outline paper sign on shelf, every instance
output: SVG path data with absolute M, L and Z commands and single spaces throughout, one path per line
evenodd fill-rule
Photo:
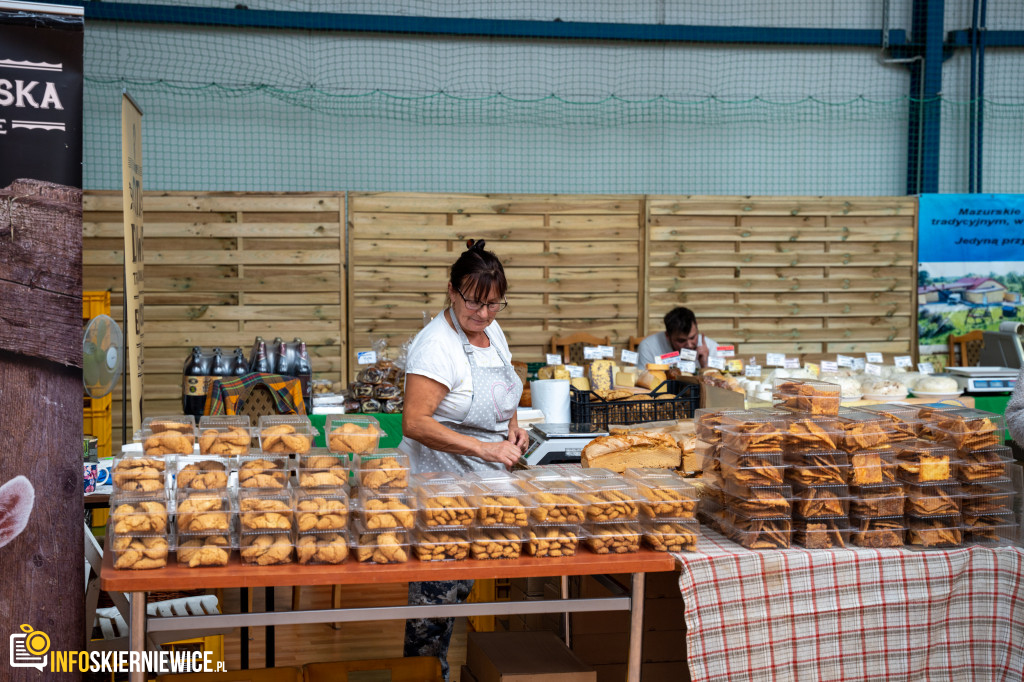
M 820 365 L 820 369 L 821 373 L 838 373 L 838 364 L 833 361 L 822 361 Z
M 865 373 L 871 375 L 877 376 L 881 376 L 881 366 L 877 365 L 873 363 L 866 363 L 864 369 Z
M 881 365 L 884 361 L 882 353 L 878 352 L 867 352 L 866 355 L 866 360 L 867 362 Z
M 744 368 L 744 364 L 742 360 L 737 358 L 729 358 L 726 363 L 727 371 L 734 373 L 738 373 L 742 372 Z
M 679 353 L 674 351 L 669 353 L 664 354 L 657 357 L 656 362 L 659 364 L 665 364 L 672 365 L 677 363 L 679 359 Z
M 636 365 L 638 358 L 638 352 L 624 349 L 621 352 L 620 359 L 623 363 Z
M 864 358 L 854 358 L 852 369 L 860 371 L 865 369 L 866 361 Z
M 571 378 L 582 378 L 584 375 L 584 369 L 582 366 L 574 365 L 567 365 L 566 368 Z
M 377 362 L 377 351 L 363 351 L 357 353 L 357 364 L 362 365 L 371 365 Z
M 785 360 L 785 353 L 767 353 L 766 358 L 765 365 L 770 366 L 780 367 L 784 366 Z
M 716 354 L 721 357 L 729 358 L 735 356 L 735 345 L 720 345 L 716 347 Z
M 687 349 L 680 349 L 678 353 L 681 360 L 686 361 L 695 361 L 697 358 L 697 353 L 695 350 Z
M 592 360 L 597 359 L 602 359 L 604 356 L 601 347 L 595 346 L 585 346 L 583 350 L 584 352 L 584 359 Z
M 563 357 L 559 354 L 555 354 L 548 353 L 546 356 L 546 364 L 550 366 L 555 366 L 563 364 Z
M 614 352 L 615 350 L 613 346 L 603 345 L 602 346 L 598 346 L 603 358 L 614 358 Z
M 679 362 L 678 367 L 683 372 L 695 373 L 697 368 L 696 367 L 696 362 L 684 360 Z
M 800 369 L 800 358 L 786 358 L 784 362 L 784 368 L 789 369 Z
M 757 365 L 747 365 L 744 370 L 745 376 L 750 377 L 761 377 L 761 367 Z
M 934 368 L 933 363 L 929 362 L 925 362 L 917 364 L 919 373 L 930 374 L 934 373 Z
M 905 368 L 913 366 L 912 356 L 895 356 L 894 359 L 894 363 L 896 367 L 903 367 Z
M 837 355 L 836 364 L 841 367 L 845 367 L 852 368 L 854 359 L 852 356 Z
M 815 376 L 817 376 L 820 374 L 821 370 L 818 364 L 807 362 L 809 363 L 804 363 L 804 369 L 810 372 Z
M 708 360 L 708 367 L 720 370 L 721 371 L 725 371 L 726 367 L 726 363 L 725 358 L 715 356 L 711 356 Z

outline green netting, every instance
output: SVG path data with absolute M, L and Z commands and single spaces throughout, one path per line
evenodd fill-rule
M 908 65 L 890 61 L 883 48 L 780 45 L 731 45 L 383 34 L 269 28 L 241 28 L 86 20 L 85 186 L 93 190 L 119 187 L 119 97 L 125 87 L 144 109 L 144 151 L 147 187 L 168 190 L 307 191 L 404 191 L 837 195 L 891 195 L 907 193 L 908 139 L 914 139 L 913 111 L 922 105 L 911 95 Z M 629 4 L 475 3 L 347 3 L 342 11 L 408 16 L 809 28 L 880 29 L 884 20 L 877 2 L 862 0 L 809 7 L 808 3 L 731 0 L 723 3 L 663 2 Z M 984 109 L 984 191 L 1024 192 L 1024 174 L 1018 159 L 1024 131 L 1024 50 L 989 48 Z M 961 51 L 944 68 L 939 191 L 967 191 L 970 66 Z M 988 30 L 1024 27 L 1024 2 L 989 1 Z M 970 1 L 946 1 L 946 30 L 970 27 Z M 340 9 L 326 2 L 282 2 L 263 8 L 326 14 Z M 893 2 L 885 25 L 909 30 L 912 20 L 909 3 Z

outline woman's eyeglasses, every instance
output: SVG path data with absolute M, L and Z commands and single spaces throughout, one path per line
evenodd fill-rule
M 508 304 L 507 301 L 504 301 L 492 303 L 485 303 L 481 301 L 467 299 L 461 291 L 457 287 L 456 290 L 462 298 L 467 308 L 471 311 L 477 311 L 486 306 L 490 312 L 498 312 L 506 308 Z

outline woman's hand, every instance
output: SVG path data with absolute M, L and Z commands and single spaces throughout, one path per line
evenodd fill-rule
M 519 447 L 508 440 L 494 442 L 481 442 L 477 456 L 483 460 L 502 464 L 510 469 L 514 463 L 518 461 L 522 453 Z
M 529 445 L 529 437 L 525 429 L 523 429 L 517 426 L 510 426 L 507 440 L 517 447 L 519 448 L 521 454 L 526 452 Z

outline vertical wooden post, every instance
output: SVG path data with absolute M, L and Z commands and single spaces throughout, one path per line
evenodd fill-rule
M 49 635 L 52 650 L 78 650 L 84 647 L 83 509 L 82 446 L 82 214 L 80 189 L 36 180 L 17 180 L 0 190 L 0 298 L 3 308 L 0 323 L 0 408 L 6 428 L 0 429 L 0 485 L 19 475 L 26 477 L 35 489 L 35 503 L 23 532 L 0 549 L 0 567 L 5 595 L 0 612 L 0 633 L 9 638 L 23 623 Z M 29 668 L 9 668 L 5 664 L 4 680 L 39 680 L 39 671 Z

